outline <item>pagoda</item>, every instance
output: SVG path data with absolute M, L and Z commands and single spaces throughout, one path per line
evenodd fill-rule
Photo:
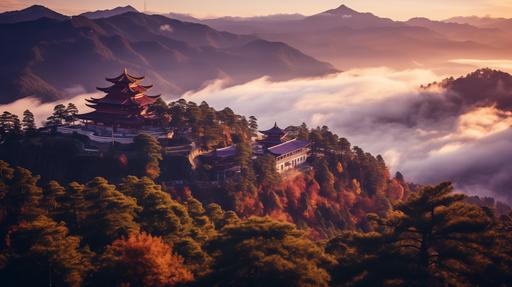
M 277 126 L 277 125 L 276 121 L 274 125 L 270 130 L 258 131 L 264 135 L 265 135 L 264 139 L 260 140 L 259 143 L 261 143 L 265 148 L 269 148 L 273 146 L 278 145 L 284 142 L 284 138 L 286 134 L 286 132 Z
M 96 88 L 101 91 L 107 94 L 103 97 L 86 99 L 87 105 L 95 110 L 88 113 L 78 115 L 78 118 L 82 120 L 87 124 L 110 127 L 115 131 L 119 128 L 128 129 L 139 129 L 148 125 L 153 125 L 156 121 L 155 116 L 148 112 L 148 107 L 159 99 L 161 95 L 151 96 L 146 95 L 145 92 L 153 86 L 144 86 L 140 84 L 144 77 L 137 77 L 129 74 L 126 67 L 122 74 L 114 78 L 107 78 L 105 79 L 113 84 L 109 87 L 105 88 Z

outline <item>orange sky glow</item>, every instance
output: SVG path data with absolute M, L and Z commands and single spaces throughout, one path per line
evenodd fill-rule
M 387 17 L 397 20 L 405 20 L 412 17 L 421 16 L 439 20 L 455 16 L 467 16 L 474 15 L 512 18 L 512 0 L 431 0 L 427 1 L 421 0 L 289 0 L 266 0 L 252 1 L 226 0 L 146 0 L 147 11 L 163 13 L 167 12 L 186 13 L 198 17 L 241 16 L 253 16 L 286 13 L 286 14 L 297 13 L 311 15 L 344 4 L 356 10 L 363 12 L 370 12 L 383 17 Z M 21 9 L 34 4 L 39 4 L 68 15 L 78 14 L 87 11 L 101 9 L 108 9 L 118 6 L 132 5 L 141 12 L 144 8 L 144 0 L 132 1 L 106 0 L 71 1 L 67 0 L 46 0 L 40 1 L 18 0 L 1 0 L 0 5 L 0 11 Z

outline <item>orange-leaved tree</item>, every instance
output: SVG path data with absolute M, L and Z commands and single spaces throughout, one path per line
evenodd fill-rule
M 173 253 L 171 246 L 167 244 L 159 237 L 154 237 L 145 233 L 133 233 L 127 238 L 118 239 L 108 246 L 101 258 L 101 266 L 99 270 L 95 275 L 93 279 L 95 285 L 104 286 L 173 286 L 179 283 L 192 281 L 194 279 L 192 273 L 184 267 L 182 257 Z

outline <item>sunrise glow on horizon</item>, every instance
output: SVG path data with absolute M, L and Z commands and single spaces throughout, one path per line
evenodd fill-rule
M 344 4 L 360 12 L 370 12 L 379 16 L 391 18 L 397 20 L 408 20 L 412 15 L 439 20 L 457 16 L 471 16 L 512 17 L 512 1 L 504 0 L 453 0 L 448 2 L 441 0 L 424 1 L 410 0 L 388 0 L 384 1 L 368 0 L 322 0 L 318 1 L 304 0 L 285 0 L 279 1 L 263 0 L 255 2 L 245 2 L 233 0 L 221 0 L 217 1 L 197 0 L 179 1 L 157 0 L 146 0 L 146 11 L 156 13 L 166 13 L 171 12 L 189 14 L 196 17 L 205 18 L 228 16 L 240 16 L 244 17 L 277 14 L 289 14 L 298 13 L 306 15 L 312 15 Z M 144 10 L 144 1 L 93 0 L 79 2 L 75 1 L 55 0 L 32 1 L 28 0 L 6 0 L 0 3 L 0 11 L 5 11 L 22 9 L 35 4 L 43 5 L 64 14 L 75 15 L 91 10 L 108 9 L 119 6 L 131 5 L 140 11 Z

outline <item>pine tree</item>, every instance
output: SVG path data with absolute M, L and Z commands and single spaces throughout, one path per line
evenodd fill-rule
M 162 149 L 160 144 L 157 139 L 149 135 L 145 134 L 140 134 L 134 138 L 133 146 L 137 153 L 136 169 L 139 175 L 145 175 L 153 179 L 159 178 L 160 173 L 159 162 L 163 159 L 162 154 Z
M 481 274 L 490 264 L 486 254 L 493 241 L 492 218 L 479 207 L 463 203 L 464 195 L 453 194 L 453 188 L 450 183 L 443 183 L 437 186 L 427 187 L 422 191 L 411 196 L 407 201 L 396 206 L 394 211 L 385 219 L 375 215 L 370 217 L 382 231 L 378 233 L 347 233 L 330 242 L 331 249 L 345 250 L 339 260 L 340 266 L 335 273 L 340 284 L 346 284 L 358 286 L 379 285 L 385 282 L 399 286 L 467 286 L 475 284 L 474 274 Z
M 0 137 L 4 137 L 8 136 L 17 135 L 21 134 L 21 124 L 17 115 L 11 113 L 6 111 L 4 111 L 0 117 Z
M 144 230 L 155 236 L 167 237 L 171 236 L 178 238 L 187 234 L 191 227 L 192 221 L 185 207 L 172 199 L 170 195 L 162 191 L 160 186 L 156 184 L 148 177 L 138 178 L 133 176 L 129 176 L 123 180 L 119 186 L 119 190 L 128 196 L 136 198 L 138 203 L 142 208 L 138 216 L 139 222 Z
M 304 123 L 302 123 L 300 127 L 299 125 L 298 135 L 298 139 L 303 140 L 308 140 L 309 136 L 309 130 L 306 124 Z
M 258 131 L 258 127 L 257 118 L 254 116 L 250 116 L 249 119 L 248 126 L 250 130 L 251 134 L 251 138 L 252 137 L 256 136 Z
M 88 254 L 79 249 L 80 241 L 78 237 L 68 235 L 68 231 L 63 223 L 57 223 L 45 215 L 40 215 L 32 219 L 20 221 L 11 227 L 9 233 L 4 239 L 7 243 L 7 251 L 9 256 L 4 268 L 0 269 L 0 281 L 7 286 L 80 286 L 91 267 Z M 25 273 L 30 269 L 30 277 Z
M 33 113 L 29 110 L 28 109 L 23 112 L 22 126 L 25 133 L 31 133 L 35 132 L 36 128 L 35 118 L 34 117 Z
M 126 236 L 131 233 L 139 231 L 139 226 L 135 221 L 136 214 L 140 209 L 135 198 L 127 196 L 117 190 L 115 186 L 110 184 L 103 178 L 97 177 L 86 184 L 84 191 L 84 196 L 87 203 L 86 215 L 81 229 L 84 236 L 84 240 L 90 245 L 93 250 L 100 248 L 118 238 L 122 236 Z
M 48 127 L 52 127 L 54 128 L 63 125 L 66 119 L 66 106 L 62 104 L 59 104 L 54 107 L 52 115 L 47 118 L 47 122 L 44 124 Z
M 65 122 L 68 124 L 73 124 L 76 122 L 78 113 L 79 112 L 77 106 L 72 103 L 68 103 L 68 104 L 64 112 L 65 117 L 64 118 Z
M 328 286 L 330 277 L 326 269 L 334 263 L 332 258 L 324 254 L 321 248 L 309 240 L 305 238 L 304 233 L 298 230 L 292 224 L 278 222 L 263 218 L 251 218 L 240 223 L 226 226 L 222 230 L 219 236 L 210 242 L 209 246 L 211 254 L 216 254 L 212 273 L 198 282 L 202 286 Z

